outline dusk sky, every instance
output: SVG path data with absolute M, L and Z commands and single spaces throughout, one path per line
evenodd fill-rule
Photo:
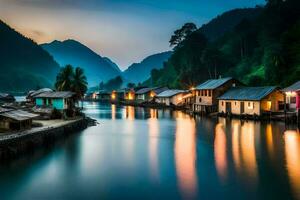
M 165 51 L 170 49 L 168 42 L 171 35 L 174 31 L 186 22 L 193 22 L 200 26 L 219 14 L 223 12 L 234 8 L 253 7 L 258 4 L 263 4 L 266 0 L 125 0 L 17 0 L 0 0 L 0 18 L 18 31 L 40 43 L 50 42 L 53 40 L 75 39 L 84 44 L 102 56 L 107 56 L 117 63 L 121 69 L 124 69 L 134 62 L 139 62 L 148 55 Z

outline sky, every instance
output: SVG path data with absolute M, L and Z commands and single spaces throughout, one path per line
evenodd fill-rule
M 265 0 L 0 0 L 0 19 L 7 23 L 15 29 L 38 43 L 48 43 L 54 40 L 59 40 L 74 39 L 84 44 L 100 55 L 108 57 L 118 64 L 122 70 L 126 69 L 130 64 L 139 62 L 146 57 L 153 54 L 165 51 L 170 50 L 168 42 L 173 32 L 187 22 L 194 22 L 198 27 L 220 14 L 226 11 L 236 8 L 254 7 L 256 5 L 264 4 Z

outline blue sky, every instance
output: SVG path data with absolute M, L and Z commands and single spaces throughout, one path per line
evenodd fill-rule
M 147 56 L 156 53 L 169 50 L 169 46 L 168 42 L 171 34 L 185 22 L 193 22 L 200 26 L 221 13 L 236 8 L 253 7 L 258 4 L 264 4 L 265 0 L 126 0 L 23 0 L 0 0 L 0 18 L 17 30 L 39 43 L 45 43 L 54 40 L 76 39 L 89 47 L 102 56 L 106 56 L 112 59 L 119 65 L 121 69 L 124 69 L 134 62 L 138 62 Z

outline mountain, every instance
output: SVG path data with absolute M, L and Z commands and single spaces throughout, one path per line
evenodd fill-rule
M 239 24 L 242 20 L 252 20 L 259 16 L 262 12 L 263 8 L 258 7 L 256 8 L 251 8 L 237 9 L 231 10 L 220 15 L 213 19 L 208 23 L 203 25 L 202 26 L 198 31 L 205 35 L 208 40 L 213 41 L 219 38 L 225 34 L 227 32 L 233 30 L 235 26 Z
M 167 61 L 173 53 L 170 51 L 166 52 L 152 55 L 146 58 L 142 61 L 139 63 L 135 63 L 128 67 L 123 73 L 123 77 L 128 81 L 133 83 L 137 83 L 142 82 L 146 80 L 150 77 L 151 71 L 154 69 L 160 69 L 163 67 L 163 63 Z
M 107 57 L 103 57 L 103 58 L 106 62 L 110 64 L 110 66 L 117 70 L 118 72 L 122 72 L 121 71 L 116 63 L 111 60 L 111 59 Z
M 50 53 L 61 66 L 66 66 L 64 65 L 70 64 L 75 67 L 79 66 L 84 69 L 87 77 L 88 81 L 90 87 L 98 85 L 102 81 L 106 81 L 119 75 L 120 75 L 120 69 L 112 61 L 107 58 L 104 58 L 97 54 L 87 47 L 79 42 L 74 40 L 66 40 L 64 41 L 54 41 L 50 43 L 41 45 L 44 49 Z
M 0 91 L 13 92 L 22 92 L 37 88 L 38 87 L 52 87 L 54 81 L 57 74 L 59 70 L 59 66 L 48 52 L 44 51 L 40 46 L 33 41 L 25 37 L 7 25 L 7 24 L 0 20 L 0 87 Z

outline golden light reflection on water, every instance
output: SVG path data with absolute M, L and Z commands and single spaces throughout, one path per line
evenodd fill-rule
M 176 171 L 178 179 L 178 184 L 183 196 L 188 199 L 196 196 L 197 190 L 197 179 L 196 168 L 195 163 L 196 165 L 196 132 L 195 121 L 187 116 L 181 112 L 179 112 L 175 115 L 177 116 L 176 120 L 175 153 Z
M 274 148 L 273 133 L 272 125 L 270 124 L 268 124 L 266 128 L 266 140 L 268 152 L 271 157 L 275 156 L 274 155 Z
M 257 163 L 256 159 L 255 140 L 255 132 L 257 127 L 258 129 L 260 124 L 257 124 L 253 122 L 244 122 L 242 125 L 241 121 L 237 120 L 232 120 L 232 150 L 234 162 L 235 167 L 238 172 L 246 175 L 254 181 L 258 180 L 257 179 Z
M 223 124 L 220 123 L 216 125 L 215 133 L 214 148 L 214 154 L 216 167 L 220 178 L 224 181 L 226 179 L 227 175 L 227 159 L 226 155 L 227 151 L 226 146 L 226 134 L 224 130 Z
M 148 119 L 149 131 L 149 158 L 151 178 L 152 178 L 156 181 L 160 180 L 159 179 L 159 173 L 158 152 L 158 145 L 159 137 L 158 139 L 159 133 L 159 122 L 157 118 L 157 110 L 153 109 L 150 110 L 151 116 L 151 117 L 152 118 Z
M 116 105 L 115 104 L 111 104 L 111 110 L 112 120 L 115 120 L 116 118 Z
M 286 165 L 288 174 L 290 181 L 291 187 L 295 195 L 295 198 L 300 199 L 300 137 L 299 132 L 290 130 L 284 132 L 285 151 L 286 159 Z
M 135 108 L 132 106 L 126 106 L 125 110 L 126 112 L 126 118 L 130 120 L 134 120 L 135 118 Z

